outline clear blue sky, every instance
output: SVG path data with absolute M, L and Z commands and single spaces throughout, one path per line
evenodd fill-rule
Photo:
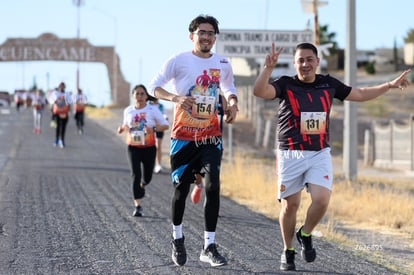
M 211 0 L 207 1 L 189 0 L 84 0 L 80 10 L 80 36 L 89 40 L 93 46 L 115 46 L 120 58 L 121 69 L 127 81 L 134 85 L 140 83 L 147 85 L 166 59 L 174 53 L 192 49 L 192 44 L 188 37 L 188 23 L 200 13 L 214 15 L 219 21 L 219 28 L 224 29 L 287 30 L 303 30 L 309 21 L 313 24 L 313 15 L 303 12 L 301 0 Z M 50 32 L 61 38 L 76 38 L 77 30 L 77 8 L 73 0 L 0 0 L 0 8 L 2 15 L 0 19 L 0 43 L 2 44 L 9 38 L 35 38 L 46 32 Z M 403 47 L 403 39 L 409 30 L 414 28 L 413 14 L 414 10 L 414 0 L 376 1 L 356 0 L 357 48 L 367 50 L 385 47 L 393 47 L 395 39 L 398 47 Z M 39 88 L 45 89 L 57 86 L 60 81 L 65 81 L 68 89 L 74 91 L 76 87 L 76 64 L 64 62 L 28 62 L 8 63 L 2 62 L 0 66 L 0 89 L 12 92 L 17 88 L 29 89 L 35 81 Z M 109 81 L 104 64 L 80 64 L 80 86 L 94 104 L 101 105 L 109 103 Z M 329 26 L 329 31 L 337 33 L 336 40 L 341 48 L 345 47 L 346 37 L 346 18 L 347 0 L 325 0 L 329 4 L 319 9 L 319 24 Z

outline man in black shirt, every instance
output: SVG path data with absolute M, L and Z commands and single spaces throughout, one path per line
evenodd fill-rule
M 296 233 L 296 237 L 301 246 L 301 254 L 305 261 L 310 262 L 314 261 L 317 253 L 313 247 L 311 235 L 313 230 L 325 214 L 330 200 L 333 174 L 329 143 L 329 117 L 333 99 L 363 102 L 378 97 L 393 88 L 405 88 L 409 83 L 406 77 L 410 70 L 404 71 L 400 76 L 393 80 L 376 86 L 360 88 L 353 88 L 328 75 L 315 74 L 320 60 L 315 46 L 309 43 L 303 43 L 296 46 L 294 54 L 294 63 L 297 75 L 289 77 L 284 76 L 269 84 L 271 74 L 283 49 L 275 50 L 275 44 L 272 45 L 272 52 L 266 56 L 264 69 L 258 77 L 254 86 L 254 96 L 266 99 L 274 99 L 279 98 L 280 102 L 279 110 L 277 158 L 278 184 L 278 198 L 281 202 L 281 209 L 279 218 L 284 246 L 284 250 L 281 256 L 280 270 L 295 270 L 293 238 L 295 234 L 296 215 L 301 199 L 301 192 L 305 187 L 310 194 L 312 202 L 307 211 L 305 222 Z

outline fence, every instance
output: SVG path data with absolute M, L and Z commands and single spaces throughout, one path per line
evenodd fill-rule
M 267 149 L 274 149 L 275 133 L 275 129 L 277 120 L 278 100 L 266 100 L 253 96 L 253 86 L 247 85 L 238 87 L 239 115 L 243 117 L 252 122 L 252 126 L 256 129 L 255 145 L 260 146 Z
M 371 164 L 375 167 L 396 169 L 401 170 L 409 170 L 414 171 L 414 115 L 411 115 L 407 124 L 397 124 L 393 119 L 386 125 L 382 125 L 374 121 L 372 127 L 371 133 L 366 132 L 365 149 L 365 164 Z

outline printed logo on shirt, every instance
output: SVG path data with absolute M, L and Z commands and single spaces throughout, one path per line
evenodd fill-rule
M 136 115 L 132 117 L 132 119 L 130 123 L 129 133 L 131 138 L 130 140 L 130 144 L 135 145 L 145 145 L 145 136 L 144 129 L 146 122 L 146 113 L 141 113 L 139 114 L 134 114 Z
M 173 136 L 179 137 L 181 139 L 189 140 L 201 138 L 207 136 L 221 136 L 217 114 L 220 90 L 220 69 L 211 68 L 207 70 L 203 70 L 201 74 L 197 77 L 196 77 L 194 85 L 189 88 L 187 95 L 194 97 L 196 101 L 190 109 L 184 110 L 176 106 L 175 119 L 176 123 L 173 129 Z

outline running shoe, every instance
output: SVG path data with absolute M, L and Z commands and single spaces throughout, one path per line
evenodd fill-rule
M 183 235 L 183 237 L 179 239 L 172 240 L 171 245 L 172 243 L 172 259 L 176 266 L 182 266 L 186 263 L 187 259 L 187 256 L 185 247 L 184 242 L 185 239 Z
M 53 144 L 54 147 L 57 147 L 58 145 L 58 141 L 56 140 Z
M 192 191 L 191 196 L 191 200 L 193 204 L 198 204 L 201 199 L 202 189 L 199 185 L 195 184 L 195 185 Z
M 296 252 L 293 250 L 286 250 L 282 252 L 281 259 L 280 270 L 286 271 L 289 270 L 296 270 L 295 264 L 294 261 Z
M 60 148 L 64 148 L 65 146 L 64 142 L 61 140 L 60 139 L 58 143 Z
M 297 239 L 301 246 L 301 255 L 303 259 L 307 262 L 312 262 L 315 260 L 316 256 L 316 252 L 314 248 L 313 247 L 312 240 L 312 236 L 310 236 L 306 237 L 301 235 L 301 233 L 303 226 L 296 232 L 296 235 Z
M 211 266 L 219 266 L 226 265 L 227 263 L 227 259 L 218 253 L 216 244 L 212 243 L 214 244 L 210 244 L 206 249 L 202 249 L 200 256 L 200 261 L 208 263 L 210 263 Z
M 160 165 L 155 165 L 154 169 L 154 173 L 158 174 L 159 173 L 162 171 L 162 166 Z
M 140 217 L 143 215 L 143 209 L 139 204 L 137 207 L 136 205 L 134 212 L 133 211 L 133 216 Z

